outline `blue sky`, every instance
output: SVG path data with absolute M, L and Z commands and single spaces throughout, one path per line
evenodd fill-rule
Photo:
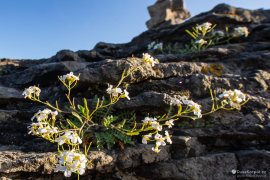
M 113 43 L 122 43 L 130 41 L 133 37 L 138 35 L 142 32 L 146 30 L 145 22 L 149 19 L 149 17 L 146 7 L 154 3 L 156 0 L 0 0 L 0 58 L 32 59 L 47 58 L 52 56 L 58 51 L 62 49 L 81 50 L 90 50 L 97 42 L 101 41 Z M 204 11 L 208 11 L 216 5 L 226 0 L 186 0 L 186 5 L 193 15 L 197 14 Z M 270 9 L 270 0 L 227 0 L 226 3 L 236 6 L 254 9 L 261 8 Z

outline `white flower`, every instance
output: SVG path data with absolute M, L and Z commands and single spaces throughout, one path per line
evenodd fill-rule
M 225 90 L 221 95 L 220 93 L 219 98 L 223 98 L 228 100 L 231 107 L 239 109 L 240 108 L 240 104 L 245 101 L 246 101 L 246 95 L 239 90 L 235 89 L 235 90 L 231 91 L 233 90 L 227 90 L 229 91 Z
M 155 121 L 157 121 L 157 119 L 156 118 L 146 117 L 145 116 L 144 120 L 141 121 L 144 123 L 151 123 Z
M 64 143 L 69 144 L 81 144 L 82 142 L 81 138 L 79 136 L 76 132 L 72 131 L 66 131 L 63 135 L 55 139 L 57 140 L 54 141 L 58 142 L 59 145 L 63 145 Z
M 178 106 L 182 104 L 181 100 L 174 98 L 173 97 L 170 101 L 170 105 L 174 105 L 172 106 L 177 105 Z
M 154 136 L 154 137 L 156 141 L 156 145 L 159 146 L 166 146 L 165 139 L 166 138 L 162 138 L 164 137 L 158 133 Z
M 142 143 L 145 144 L 147 144 L 147 141 L 151 139 L 149 138 L 152 138 L 152 135 L 150 134 L 146 135 L 144 135 L 142 139 Z
M 128 98 L 126 99 L 130 100 L 129 93 L 125 88 L 123 95 L 122 93 L 122 97 L 124 98 Z
M 68 81 L 71 85 L 72 83 L 79 80 L 79 76 L 76 76 L 72 73 L 74 72 L 71 72 L 67 74 L 59 77 L 60 80 L 64 82 Z
M 156 118 L 147 117 L 146 116 L 144 120 L 141 121 L 145 124 L 148 124 L 152 126 L 152 128 L 157 130 L 160 131 L 162 130 L 162 126 L 158 123 Z
M 41 92 L 41 89 L 35 86 L 30 86 L 30 87 L 24 90 L 22 94 L 25 98 L 29 98 L 30 99 L 34 97 L 39 97 Z
M 56 111 L 50 111 L 52 110 L 45 108 L 47 109 L 41 110 L 43 111 L 39 110 L 31 119 L 33 121 L 36 117 L 36 120 L 40 122 L 41 121 L 45 121 L 49 118 L 49 114 L 52 118 L 53 119 L 55 119 L 58 114 L 58 112 Z
M 166 146 L 165 139 L 163 136 L 158 133 L 156 134 L 155 134 L 154 138 L 156 141 L 155 147 L 152 148 L 153 151 L 157 153 L 161 151 L 160 150 L 159 147 L 162 146 Z
M 162 146 L 166 146 L 166 142 L 164 141 L 166 141 L 170 144 L 172 144 L 172 141 L 168 132 L 169 131 L 165 131 L 165 135 L 164 137 L 160 134 L 159 133 L 155 134 L 154 138 L 156 142 L 155 145 L 156 146 L 152 148 L 153 151 L 157 153 L 161 151 L 160 150 L 159 147 Z
M 162 131 L 162 125 L 160 125 L 156 118 L 146 117 L 145 116 L 144 120 L 141 121 L 145 124 L 148 124 L 152 126 L 152 128 L 158 130 L 158 131 Z
M 152 121 L 151 124 L 152 128 L 159 131 L 162 131 L 162 126 L 158 123 L 160 122 L 154 121 Z
M 109 84 L 108 83 L 108 87 L 106 91 L 106 92 L 113 97 L 118 97 L 120 93 L 121 95 L 122 91 L 121 88 L 113 88 L 113 86 Z
M 207 22 L 205 23 L 204 23 L 200 25 L 199 24 L 196 28 L 198 29 L 196 30 L 204 31 L 208 31 L 210 28 L 211 30 L 212 24 L 213 23 Z
M 182 103 L 190 107 L 191 111 L 192 110 L 194 114 L 195 115 L 199 118 L 203 117 L 202 116 L 201 111 L 201 106 L 200 105 L 196 103 L 191 100 L 185 100 L 181 101 L 184 102 Z
M 233 36 L 238 37 L 244 36 L 247 37 L 249 33 L 248 28 L 246 27 L 236 27 L 238 28 L 234 28 Z
M 197 44 L 202 45 L 207 44 L 207 41 L 203 39 L 201 39 L 194 42 Z
M 50 138 L 51 136 L 57 133 L 58 133 L 58 128 L 56 127 L 52 127 L 46 122 L 36 122 L 38 123 L 33 123 L 28 127 L 29 131 L 30 129 L 29 134 L 31 134 L 35 135 L 40 136 L 46 139 Z
M 142 56 L 143 63 L 148 64 L 150 64 L 152 67 L 156 65 L 154 64 L 158 64 L 160 62 L 158 60 L 153 58 L 152 56 L 147 53 L 143 53 L 143 58 Z
M 165 137 L 164 137 L 169 144 L 172 144 L 172 141 L 168 132 L 169 131 L 165 131 Z
M 167 124 L 168 128 L 172 128 L 172 127 L 174 124 L 174 120 L 168 120 L 170 121 L 166 121 L 165 124 L 166 126 Z
M 77 173 L 81 175 L 83 175 L 85 172 L 86 167 L 87 159 L 85 155 L 81 153 L 77 153 L 72 150 L 71 151 L 67 151 L 61 152 L 62 153 L 58 156 L 59 160 L 57 166 L 56 164 L 55 172 L 62 171 L 60 172 L 64 172 L 64 174 L 66 177 L 70 177 L 72 173 Z
M 193 101 L 191 100 L 187 100 L 189 99 L 185 96 L 183 96 L 179 99 L 173 98 L 170 103 L 172 105 L 176 105 L 178 106 L 183 104 L 189 106 L 190 108 L 190 110 L 192 110 L 194 114 L 195 115 L 199 118 L 203 117 L 202 116 L 201 111 L 201 106 Z M 171 125 L 170 127 L 169 122 L 165 122 L 165 125 L 168 125 L 170 129 Z

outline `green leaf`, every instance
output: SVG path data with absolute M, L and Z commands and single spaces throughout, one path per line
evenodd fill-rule
M 104 145 L 107 145 L 107 148 L 110 149 L 112 148 L 115 143 L 115 137 L 110 133 L 106 131 L 102 132 L 96 133 L 97 144 L 97 148 L 100 150 L 104 148 Z
M 109 117 L 108 115 L 105 119 L 104 117 L 103 124 L 105 127 L 109 127 L 109 125 L 117 119 L 117 118 L 111 115 Z
M 82 114 L 85 114 L 85 108 L 83 106 L 79 105 L 77 105 L 78 108 Z
M 129 136 L 135 136 L 141 134 L 138 132 L 127 132 L 126 134 Z
M 80 115 L 73 111 L 72 114 L 72 115 L 78 119 L 82 124 L 83 122 L 83 121 Z
M 184 30 L 193 38 L 196 39 L 196 37 L 193 33 L 188 30 Z
M 61 121 L 60 124 L 61 129 L 68 129 L 68 126 L 64 125 Z
M 88 107 L 88 103 L 86 98 L 84 98 L 84 103 L 85 115 L 88 119 L 89 118 L 88 115 L 89 117 L 89 112 L 90 112 Z
M 119 140 L 125 144 L 132 144 L 132 145 L 135 143 L 133 142 L 131 137 L 124 134 L 119 131 L 115 130 L 112 130 L 114 136 Z
M 116 141 L 120 141 L 124 143 L 124 144 L 128 144 L 133 145 L 134 143 L 131 137 L 126 135 L 119 131 L 114 129 L 110 129 L 102 132 L 99 132 L 95 133 L 97 141 L 97 147 L 99 150 L 103 149 L 105 145 L 106 145 L 108 149 L 110 149 L 115 145 Z
M 80 128 L 74 124 L 71 120 L 67 119 L 67 122 L 71 128 L 76 128 L 74 129 Z
M 178 111 L 177 114 L 181 114 L 182 110 L 182 106 L 181 103 L 178 107 Z
M 136 129 L 137 125 L 136 121 L 134 121 L 134 125 L 131 131 L 137 130 Z
M 125 126 L 127 119 L 124 119 L 121 123 L 117 124 L 118 129 L 119 128 L 123 128 Z

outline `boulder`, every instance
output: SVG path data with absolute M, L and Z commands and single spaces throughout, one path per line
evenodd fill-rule
M 184 20 L 190 17 L 190 13 L 184 7 L 184 1 L 182 0 L 159 0 L 153 5 L 148 7 L 149 15 L 150 13 L 151 18 L 150 20 L 146 22 L 148 29 L 169 25 L 174 25 L 182 23 Z

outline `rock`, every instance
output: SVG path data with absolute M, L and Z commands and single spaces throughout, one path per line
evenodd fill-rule
M 58 52 L 57 53 L 57 54 L 51 58 L 49 62 L 51 61 L 52 62 L 67 61 L 83 61 L 83 59 L 79 57 L 80 56 L 76 53 L 72 51 L 68 50 L 62 50 Z
M 56 160 L 55 155 L 51 153 L 47 154 L 43 153 L 39 154 L 33 153 L 27 153 L 27 154 L 19 152 L 15 152 L 3 151 L 4 152 L 0 152 L 0 173 L 4 173 L 25 172 L 29 172 L 31 173 L 40 171 L 44 173 L 52 173 L 54 168 L 53 166 L 56 162 Z
M 23 97 L 22 93 L 17 90 L 13 88 L 3 87 L 5 86 L 0 86 L 0 99 L 4 100 L 5 99 L 10 99 L 8 100 L 15 99 L 23 99 Z
M 150 20 L 146 22 L 148 29 L 151 29 L 156 27 L 160 27 L 166 25 L 173 25 L 182 23 L 184 20 L 190 17 L 190 13 L 185 9 L 184 8 L 184 4 L 183 0 L 169 0 L 171 1 L 163 0 L 159 0 L 153 5 L 148 7 L 149 15 L 150 13 L 151 18 Z
M 270 175 L 268 166 L 270 162 L 270 153 L 269 151 L 259 150 L 255 150 L 251 151 L 241 151 L 236 154 L 237 158 L 239 162 L 239 167 L 238 165 L 237 170 L 245 172 L 243 173 L 245 174 L 237 173 L 240 177 L 241 174 L 243 177 L 251 177 L 253 176 L 255 178 L 266 178 Z
M 224 153 L 222 154 L 216 154 L 207 156 L 190 158 L 186 159 L 171 161 L 162 163 L 158 163 L 151 166 L 143 166 L 136 171 L 137 176 L 147 177 L 149 179 L 200 179 L 204 180 L 213 179 L 219 179 L 223 180 L 232 179 L 236 178 L 231 174 L 231 170 L 237 168 L 237 159 L 233 153 Z
M 87 168 L 92 171 L 94 170 L 100 173 L 109 173 L 114 172 L 120 169 L 136 168 L 144 164 L 154 163 L 163 161 L 167 160 L 171 157 L 168 152 L 168 148 L 162 148 L 163 150 L 159 155 L 152 152 L 150 146 L 143 146 L 141 145 L 137 147 L 128 148 L 123 152 L 118 152 L 114 151 L 110 152 L 95 151 L 91 151 L 88 158 L 92 160 Z M 29 177 L 38 177 L 34 175 L 38 172 L 45 175 L 52 175 L 54 169 L 57 162 L 56 155 L 50 152 L 48 153 L 26 153 L 18 151 L 0 151 L 0 176 L 7 174 L 11 177 L 15 177 L 17 178 L 23 176 L 20 174 L 28 172 Z
M 205 147 L 207 147 L 200 142 L 198 140 L 196 137 L 184 136 L 173 136 L 172 156 L 173 159 L 180 159 L 190 157 L 194 157 L 199 156 L 205 153 Z

